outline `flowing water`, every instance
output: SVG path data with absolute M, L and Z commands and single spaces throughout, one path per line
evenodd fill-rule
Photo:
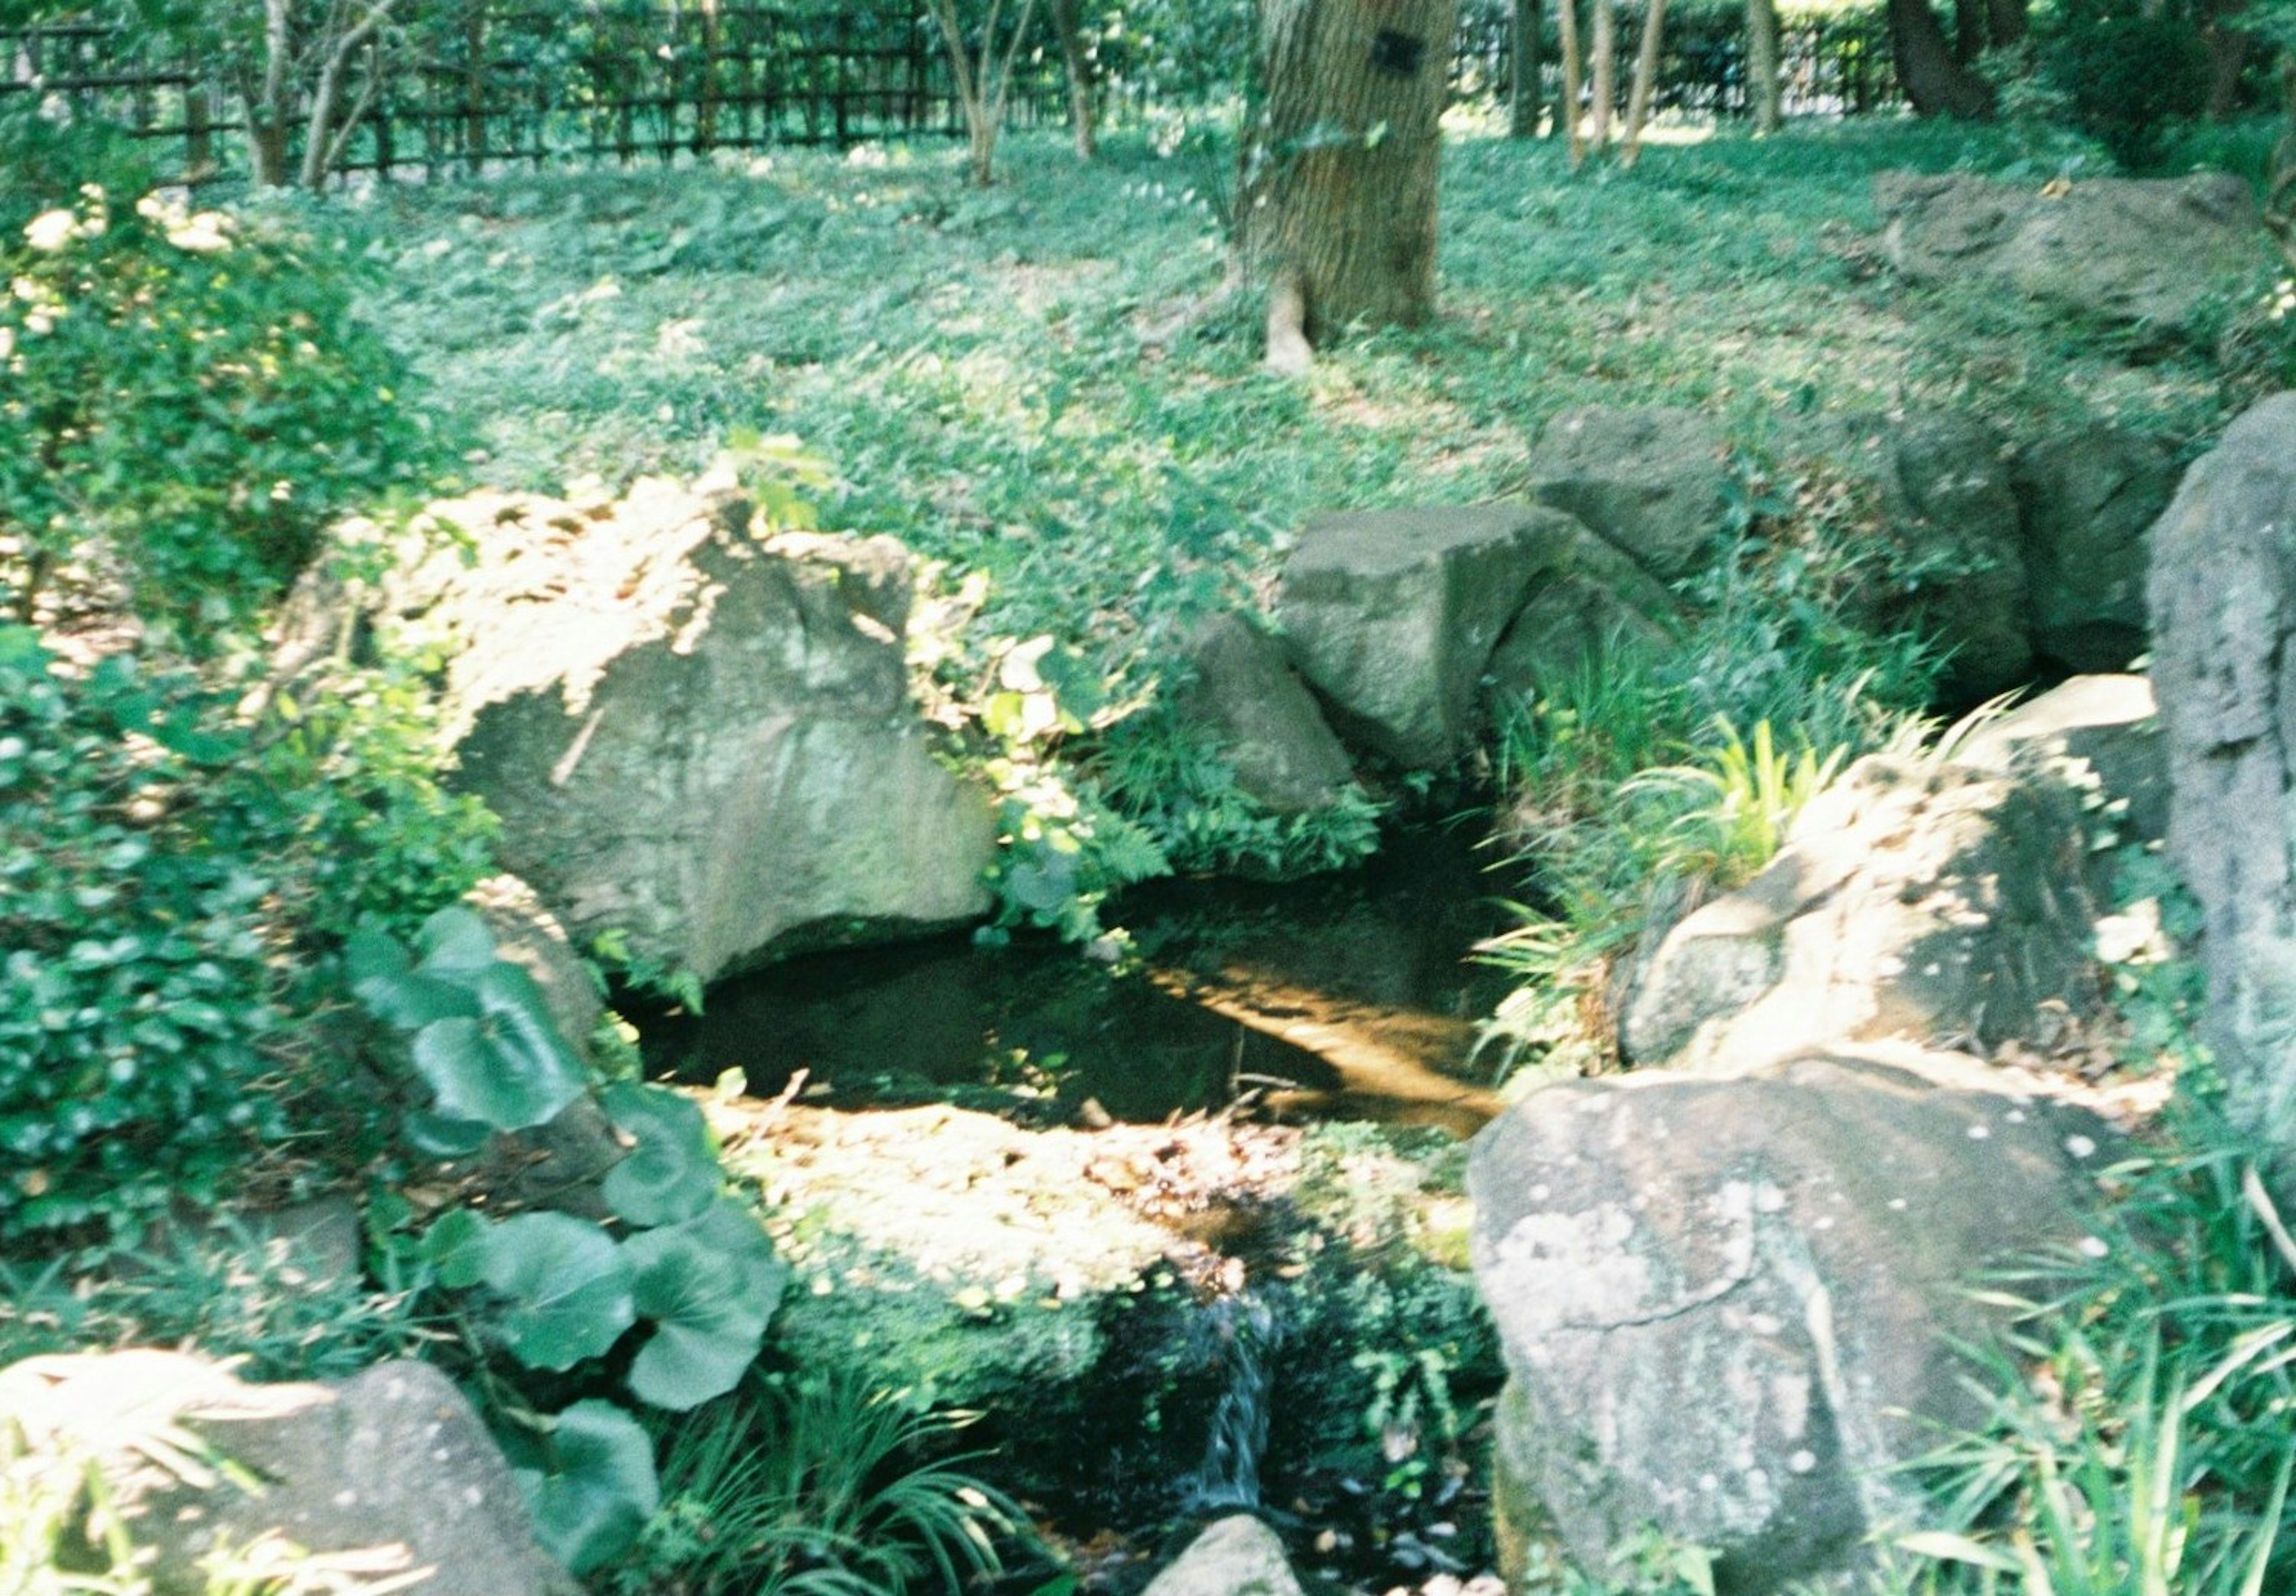
M 1283 1327 L 1267 1295 L 1248 1287 L 1240 1293 L 1218 1298 L 1205 1312 L 1200 1333 L 1212 1338 L 1221 1381 L 1203 1459 L 1180 1489 L 1182 1510 L 1206 1514 L 1223 1510 L 1255 1510 L 1262 1506 L 1260 1468 L 1267 1449 L 1271 1416 L 1269 1402 L 1272 1364 L 1283 1337 Z
M 808 1097 L 857 1105 L 946 1099 L 1047 1117 L 1148 1121 L 1247 1099 L 1275 1111 L 1436 1124 L 1466 1135 L 1496 1109 L 1470 1061 L 1476 1024 L 1504 992 L 1503 979 L 1465 959 L 1474 942 L 1503 924 L 1471 837 L 1440 830 L 1398 837 L 1365 869 L 1280 886 L 1218 882 L 1160 883 L 1126 897 L 1106 917 L 1132 935 L 1137 957 L 1119 972 L 1050 944 L 981 949 L 963 934 L 915 944 L 807 956 L 713 990 L 703 1016 L 660 1018 L 644 1027 L 650 1060 L 695 1082 L 741 1070 L 752 1094 L 778 1095 L 803 1070 Z

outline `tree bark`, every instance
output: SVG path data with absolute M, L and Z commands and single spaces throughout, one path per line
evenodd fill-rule
M 1068 91 L 1072 134 L 1078 159 L 1093 160 L 1096 151 L 1096 97 L 1091 55 L 1084 39 L 1077 0 L 1049 0 L 1050 12 L 1062 52 Z
M 1275 309 L 1297 296 L 1291 316 L 1311 345 L 1323 343 L 1350 323 L 1411 325 L 1425 320 L 1434 310 L 1440 129 L 1456 13 L 1456 0 L 1259 0 L 1261 109 L 1246 147 L 1238 193 L 1237 243 L 1247 278 L 1276 286 Z
M 1587 142 L 1598 152 L 1608 144 L 1616 103 L 1616 0 L 1594 0 L 1592 32 L 1592 73 L 1591 103 Z
M 1645 0 L 1644 21 L 1629 96 L 1626 130 L 1620 154 L 1620 166 L 1630 170 L 1637 162 L 1653 96 L 1662 41 L 1666 0 Z
M 1583 79 L 1583 60 L 1577 23 L 1578 0 L 1558 0 L 1557 12 L 1561 56 L 1562 101 L 1556 118 L 1566 132 L 1570 166 L 1575 170 L 1583 161 L 1586 152 L 1579 106 Z
M 1915 113 L 1926 117 L 1941 115 L 1967 119 L 1988 118 L 1994 111 L 1994 92 L 1982 78 L 1956 59 L 1954 48 L 1929 0 L 1888 0 L 1888 14 L 1892 51 L 1900 82 Z
M 1749 106 L 1757 136 L 1778 133 L 1782 124 L 1780 23 L 1775 0 L 1747 0 L 1749 45 L 1747 60 Z
M 967 127 L 970 178 L 975 186 L 988 187 L 993 182 L 994 152 L 1004 119 L 1012 74 L 1019 51 L 1026 38 L 1035 0 L 1021 0 L 1000 53 L 998 35 L 1003 0 L 988 0 L 977 56 L 966 38 L 957 0 L 928 0 L 928 8 L 938 27 L 951 63 L 961 109 Z
M 2202 29 L 2210 64 L 2210 87 L 2203 114 L 2211 121 L 2222 121 L 2231 117 L 2239 106 L 2242 78 L 2257 40 L 2256 35 L 2213 19 Z
M 1541 0 L 1514 0 L 1512 22 L 1509 93 L 1510 136 L 1521 139 L 1538 136 L 1542 111 Z

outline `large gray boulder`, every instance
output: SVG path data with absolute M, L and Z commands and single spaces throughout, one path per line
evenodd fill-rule
M 2006 777 L 2038 778 L 2065 786 L 2081 807 L 2083 834 L 2100 902 L 2111 896 L 2115 846 L 2161 843 L 2169 824 L 2170 781 L 2166 740 L 2156 718 L 2156 700 L 2150 678 L 2131 673 L 2079 676 L 1975 728 L 1953 753 L 1956 762 Z
M 1235 1514 L 1212 1522 L 1196 1535 L 1179 1558 L 1161 1570 L 1146 1587 L 1144 1596 L 1301 1596 L 1301 1587 L 1291 1567 L 1280 1537 L 1261 1520 L 1245 1514 Z
M 149 1575 L 162 1596 L 213 1590 L 198 1564 L 209 1552 L 241 1553 L 265 1535 L 278 1537 L 339 1569 L 348 1589 L 377 1588 L 396 1575 L 418 1596 L 578 1596 L 579 1584 L 536 1544 L 525 1505 L 503 1457 L 465 1397 L 433 1366 L 405 1360 L 376 1365 L 347 1382 L 243 1384 L 220 1364 L 187 1353 L 135 1351 L 30 1359 L 0 1371 L 0 1422 L 19 1426 L 37 1455 L 86 1455 L 100 1468 L 136 1545 L 150 1551 Z M 145 1442 L 187 1431 L 238 1467 L 227 1470 L 162 1466 L 183 1449 Z
M 1875 755 L 1859 761 L 1798 816 L 1782 851 L 1751 884 L 1699 907 L 1669 930 L 1637 975 L 1620 1023 L 1621 1052 L 1638 1065 L 1749 1068 L 1823 1045 L 1904 1036 L 1992 1049 L 2012 1040 L 2048 1046 L 2064 1017 L 2093 1011 L 2098 987 L 2087 952 L 2098 909 L 2086 875 L 2087 842 L 2079 807 L 2065 786 L 1930 759 Z
M 1874 207 L 1884 226 L 1883 247 L 1895 269 L 1915 283 L 2001 284 L 2038 300 L 2110 319 L 2181 333 L 2196 330 L 2203 309 L 2226 283 L 2254 271 L 2265 259 L 2258 209 L 2247 182 L 2222 172 L 2159 180 L 2098 179 L 2075 183 L 2060 192 L 1963 175 L 1929 176 L 1895 172 L 1878 175 L 1872 185 Z
M 1564 411 L 1544 425 L 1529 453 L 1529 472 L 1533 501 L 1570 514 L 1662 583 L 1679 580 L 1702 567 L 1724 520 L 1729 481 L 1724 437 L 1717 421 L 1695 410 L 1659 407 L 1620 407 L 1595 406 Z
M 1929 1055 L 1890 1064 L 1815 1055 L 1725 1081 L 1654 1073 L 1554 1085 L 1527 1097 L 1477 1140 L 1469 1175 L 1477 1279 L 1498 1328 L 1511 1382 L 1497 1411 L 1494 1452 L 1503 1575 L 1520 1575 L 1529 1539 L 1556 1535 L 1582 1569 L 1601 1570 L 1645 1526 L 1717 1553 L 1717 1586 L 1738 1596 L 1767 1596 L 1804 1579 L 1853 1575 L 1871 1530 L 1904 1519 L 1917 1493 L 1892 1468 L 1935 1446 L 1937 1428 L 1981 1424 L 1987 1411 L 1952 1343 L 1981 1343 L 1991 1325 L 1967 1287 L 1984 1268 L 2080 1238 L 2106 1131 L 2087 1115 L 1999 1092 L 1975 1065 Z
M 1911 625 L 1933 638 L 1949 655 L 1944 685 L 1948 696 L 1976 701 L 2030 681 L 2033 666 L 2029 577 L 2019 504 L 2005 441 L 1983 422 L 1949 413 L 1856 418 L 1824 428 L 1814 447 L 1838 468 L 1870 484 L 1877 497 L 1884 546 L 1875 564 L 1887 582 L 1865 596 L 1874 624 Z
M 1281 574 L 1276 615 L 1297 667 L 1329 707 L 1333 726 L 1344 737 L 1406 769 L 1440 769 L 1466 752 L 1477 729 L 1477 687 L 1497 643 L 1540 579 L 1564 570 L 1579 528 L 1570 517 L 1548 509 L 1504 505 L 1338 513 L 1310 521 Z
M 2290 679 L 2296 639 L 2296 394 L 2282 393 L 2258 404 L 2232 424 L 2218 448 L 2194 465 L 2153 532 L 2149 593 L 2154 638 L 2153 678 L 2167 738 L 2173 793 L 2169 854 L 2205 913 L 2210 1031 L 2240 1122 L 2284 1149 L 2296 1149 L 2296 825 L 2289 802 L 2296 786 L 2296 683 Z
M 1581 531 L 1571 547 L 1569 569 L 1538 583 L 1498 643 L 1487 669 L 1488 695 L 1497 720 L 1541 690 L 1550 692 L 1595 664 L 1613 647 L 1657 654 L 1675 642 L 1681 623 L 1682 607 L 1670 590 L 1631 557 L 1589 530 Z
M 743 502 L 643 481 L 623 500 L 583 505 L 488 493 L 432 507 L 473 551 L 441 553 L 398 581 L 384 601 L 390 625 L 447 654 L 446 712 L 461 763 L 456 779 L 502 818 L 501 860 L 532 885 L 576 942 L 618 929 L 636 955 L 710 980 L 798 947 L 872 940 L 940 927 L 983 914 L 995 840 L 987 795 L 959 782 L 935 759 L 931 735 L 907 699 L 902 637 L 910 595 L 906 554 L 891 539 L 756 539 Z
M 1215 741 L 1232 769 L 1238 787 L 1274 814 L 1291 815 L 1324 810 L 1343 802 L 1354 779 L 1352 762 L 1311 695 L 1291 666 L 1279 642 L 1242 617 L 1225 614 L 1202 628 L 1192 642 L 1189 677 L 1176 699 L 1177 712 Z
M 2147 534 L 2175 490 L 2177 473 L 2166 445 L 2110 427 L 2093 427 L 2060 433 L 2023 449 L 2013 464 L 2014 484 L 2023 510 L 2024 551 L 2030 596 L 2029 629 L 2035 652 L 2062 667 L 2083 672 L 2119 672 L 2146 650 L 2145 579 L 2148 564 Z

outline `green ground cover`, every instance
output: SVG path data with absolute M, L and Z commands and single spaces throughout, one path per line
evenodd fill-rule
M 1560 409 L 1593 402 L 1693 404 L 1726 416 L 1736 440 L 1758 449 L 1781 421 L 1808 410 L 1974 407 L 2028 436 L 2069 417 L 2107 418 L 2189 448 L 2213 432 L 2237 397 L 2212 349 L 2128 363 L 2119 334 L 1991 294 L 1911 290 L 1882 272 L 1866 180 L 1884 169 L 2004 170 L 2025 159 L 2010 135 L 1881 120 L 1659 148 L 1637 173 L 1568 176 L 1556 146 L 1470 136 L 1446 152 L 1443 316 L 1425 330 L 1358 337 L 1327 355 L 1303 385 L 1260 371 L 1256 327 L 1241 300 L 1174 333 L 1174 321 L 1220 288 L 1230 155 L 1213 139 L 1164 155 L 1120 138 L 1089 168 L 1050 137 L 1015 137 L 1005 183 L 984 196 L 962 186 L 962 152 L 942 148 L 775 155 L 745 169 L 512 178 L 484 185 L 387 190 L 365 212 L 390 272 L 377 312 L 477 438 L 474 479 L 521 488 L 702 468 L 736 430 L 791 433 L 835 468 L 824 525 L 901 537 L 920 553 L 988 576 L 991 628 L 1019 637 L 1048 630 L 1123 666 L 1175 605 L 1227 577 L 1262 578 L 1306 514 L 1321 508 L 1488 498 L 1518 488 L 1526 435 Z M 2251 312 L 2245 300 L 2224 307 L 2227 329 Z

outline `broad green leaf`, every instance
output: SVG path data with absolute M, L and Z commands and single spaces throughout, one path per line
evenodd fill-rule
M 419 1032 L 413 1048 L 414 1065 L 435 1092 L 437 1112 L 449 1118 L 483 1121 L 498 1130 L 518 1130 L 546 1123 L 585 1090 L 581 1067 L 560 1035 L 532 979 L 514 966 L 495 962 L 479 973 L 472 984 L 480 1012 L 479 1018 L 455 1017 L 435 1021 Z
M 721 1197 L 709 1211 L 685 1227 L 702 1239 L 719 1267 L 739 1275 L 743 1296 L 769 1321 L 784 1292 L 790 1275 L 789 1268 L 775 1253 L 772 1240 L 755 1214 L 743 1202 L 729 1196 Z
M 700 1214 L 716 1197 L 723 1181 L 701 1108 L 683 1096 L 662 1088 L 624 1082 L 611 1086 L 602 1094 L 604 1107 L 617 1127 L 635 1138 L 636 1144 L 603 1180 L 603 1197 L 614 1213 L 636 1225 L 654 1226 L 677 1223 Z
M 369 925 L 353 932 L 344 944 L 345 974 L 355 989 L 360 983 L 373 979 L 403 976 L 412 969 L 412 958 L 406 950 L 391 935 Z
M 515 1472 L 543 1547 L 577 1575 L 586 1573 L 628 1547 L 661 1503 L 650 1438 L 627 1410 L 595 1399 L 577 1403 L 556 1416 L 547 1448 L 553 1466 L 548 1470 L 521 1469 Z
M 417 1110 L 403 1115 L 399 1130 L 409 1147 L 425 1157 L 445 1162 L 471 1157 L 483 1149 L 496 1132 L 487 1122 L 450 1117 L 425 1110 Z
M 419 931 L 417 940 L 424 971 L 436 974 L 460 971 L 477 973 L 486 969 L 496 961 L 496 942 L 481 917 L 470 909 L 457 905 L 439 910 L 428 918 Z
M 773 1304 L 759 1305 L 748 1298 L 741 1271 L 726 1268 L 696 1223 L 642 1232 L 623 1244 L 622 1252 L 631 1270 L 637 1312 L 656 1326 L 639 1351 L 627 1375 L 631 1390 L 643 1401 L 667 1410 L 685 1411 L 732 1389 L 758 1353 Z
M 423 1235 L 422 1255 L 430 1263 L 440 1284 L 451 1289 L 465 1289 L 479 1283 L 483 1274 L 488 1255 L 488 1223 L 469 1208 L 455 1208 L 439 1218 Z
M 635 1321 L 630 1271 L 616 1246 L 595 1224 L 556 1213 L 521 1213 L 492 1227 L 486 1239 L 481 1273 L 485 1285 L 504 1299 L 495 1329 L 513 1356 L 529 1367 L 559 1371 L 608 1350 Z

